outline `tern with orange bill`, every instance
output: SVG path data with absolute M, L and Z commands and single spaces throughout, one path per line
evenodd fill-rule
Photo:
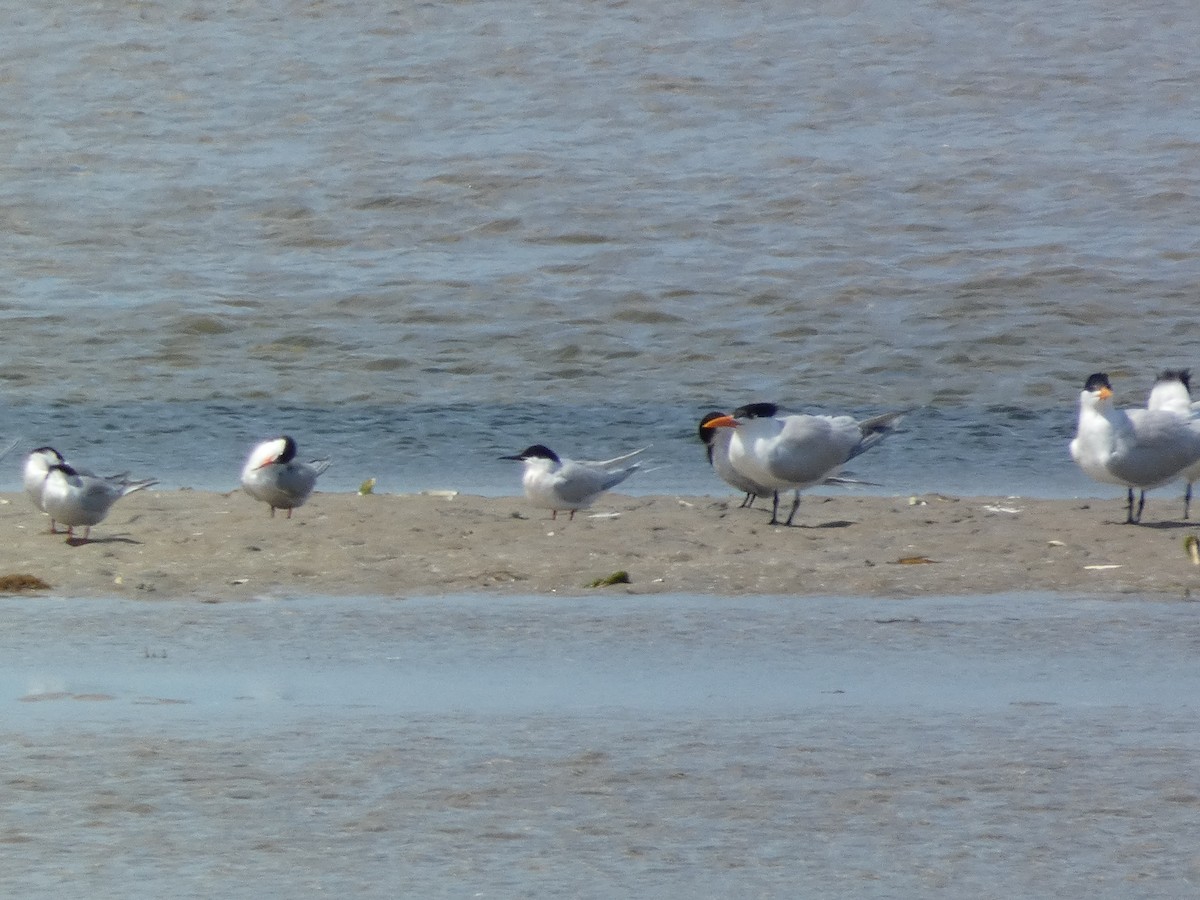
M 721 416 L 707 422 L 708 427 L 733 431 L 728 446 L 728 458 L 732 468 L 749 481 L 775 492 L 770 524 L 778 524 L 778 491 L 795 490 L 792 508 L 784 525 L 790 526 L 800 502 L 800 490 L 821 484 L 838 473 L 847 462 L 874 446 L 890 434 L 909 410 L 894 412 L 860 421 L 848 416 L 809 415 L 780 413 L 774 404 L 749 404 L 734 411 L 733 416 Z
M 726 417 L 725 413 L 715 411 L 707 414 L 701 419 L 698 428 L 699 439 L 705 444 L 707 458 L 714 472 L 725 482 L 745 495 L 739 508 L 750 508 L 757 497 L 773 497 L 775 493 L 773 489 L 757 483 L 734 468 L 729 458 L 729 448 L 734 432 L 730 429 L 711 426 L 712 421 Z
M 1127 524 L 1139 524 L 1145 506 L 1145 491 L 1166 484 L 1183 476 L 1185 470 L 1200 461 L 1200 423 L 1194 422 L 1190 416 L 1173 410 L 1141 408 L 1118 409 L 1113 402 L 1113 389 L 1106 373 L 1094 373 L 1088 378 L 1080 395 L 1077 431 L 1069 446 L 1070 454 L 1085 474 L 1098 481 L 1127 487 Z M 1134 488 L 1142 492 L 1135 511 Z

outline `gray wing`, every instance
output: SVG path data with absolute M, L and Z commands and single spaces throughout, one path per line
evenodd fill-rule
M 124 493 L 122 489 L 103 480 L 92 476 L 81 476 L 81 488 L 78 498 L 80 508 L 90 517 L 96 517 L 97 523 L 104 517 L 112 506 Z
M 1160 484 L 1172 480 L 1184 470 L 1200 459 L 1200 431 L 1181 415 L 1161 410 L 1136 409 L 1127 411 L 1130 430 L 1117 429 L 1116 445 L 1109 461 L 1109 469 L 1116 476 L 1133 484 L 1144 485 Z
M 584 503 L 596 495 L 617 485 L 639 468 L 636 464 L 615 472 L 611 472 L 575 461 L 565 462 L 555 477 L 554 490 L 566 503 L 577 504 Z
M 781 437 L 769 458 L 769 471 L 781 479 L 796 484 L 810 484 L 823 481 L 826 476 L 835 472 L 851 457 L 863 438 L 859 425 L 855 420 L 849 417 L 805 416 L 791 416 L 786 419 Z
M 278 472 L 277 485 L 278 489 L 292 498 L 305 498 L 311 492 L 320 473 L 324 468 L 319 470 L 310 463 L 288 463 Z

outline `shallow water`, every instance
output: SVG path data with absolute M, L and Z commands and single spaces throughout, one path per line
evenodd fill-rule
M 0 675 L 9 799 L 0 822 L 0 878 L 25 897 L 87 886 L 91 897 L 191 892 L 213 896 L 294 896 L 337 891 L 362 896 L 945 896 L 1188 897 L 1200 875 L 1193 837 L 1200 812 L 1197 650 L 1200 636 L 1192 603 L 1018 595 L 910 600 L 649 597 L 285 600 L 225 603 L 5 600 Z
M 392 486 L 516 490 L 493 457 L 541 440 L 572 456 L 601 456 L 653 442 L 659 471 L 632 490 L 724 490 L 706 472 L 690 433 L 701 413 L 758 399 L 861 414 L 918 405 L 904 439 L 862 461 L 860 475 L 900 493 L 933 490 L 1062 495 L 1104 492 L 1075 474 L 1063 450 L 1078 390 L 1090 371 L 1109 369 L 1124 403 L 1140 402 L 1156 370 L 1197 360 L 1194 301 L 1200 268 L 1193 213 L 1200 190 L 1200 130 L 1190 88 L 1198 78 L 1190 2 L 972 4 L 859 2 L 720 4 L 510 0 L 404 5 L 374 2 L 116 3 L 11 5 L 0 41 L 0 221 L 7 236 L 0 433 L 59 447 L 95 469 L 134 469 L 184 487 L 228 484 L 254 441 L 287 428 L 313 453 L 337 457 L 327 484 L 342 491 L 373 475 Z
M 643 446 L 642 470 L 621 485 L 619 491 L 636 494 L 733 494 L 711 473 L 695 428 L 708 406 L 641 404 L 627 411 L 604 405 L 492 404 L 488 408 L 366 405 L 268 407 L 261 403 L 131 403 L 43 408 L 7 407 L 0 399 L 0 417 L 18 423 L 23 445 L 0 464 L 0 490 L 19 491 L 23 448 L 49 444 L 105 473 L 128 470 L 156 475 L 166 489 L 185 487 L 223 491 L 235 488 L 245 456 L 261 436 L 285 431 L 299 437 L 301 457 L 333 456 L 334 464 L 318 484 L 323 491 L 354 491 L 368 478 L 375 478 L 377 492 L 408 493 L 429 489 L 452 489 L 482 495 L 512 495 L 520 492 L 520 464 L 499 459 L 539 441 L 575 457 L 603 458 Z M 938 492 L 966 495 L 1117 496 L 1119 489 L 1087 481 L 1065 453 L 1074 426 L 1070 420 L 1009 409 L 984 422 L 960 411 L 926 408 L 910 414 L 897 434 L 851 464 L 847 472 L 869 483 L 850 488 L 822 489 L 887 495 Z

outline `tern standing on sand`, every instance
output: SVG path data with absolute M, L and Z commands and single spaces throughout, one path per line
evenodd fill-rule
M 254 498 L 268 504 L 273 518 L 276 509 L 287 509 L 287 518 L 291 518 L 293 509 L 303 505 L 315 487 L 317 479 L 332 464 L 328 458 L 302 462 L 296 460 L 297 444 L 291 436 L 284 435 L 277 438 L 265 441 L 255 447 L 244 466 L 241 478 L 243 489 Z
M 157 484 L 157 480 L 129 481 L 123 478 L 103 478 L 80 472 L 65 462 L 49 465 L 41 496 L 43 508 L 53 521 L 67 525 L 67 542 L 74 541 L 74 528 L 81 526 L 85 528 L 83 542 L 90 538 L 90 527 L 104 520 L 115 503 L 126 495 Z
M 1158 377 L 1148 397 L 1147 408 L 1151 410 L 1165 410 L 1174 412 L 1194 422 L 1196 415 L 1196 408 L 1190 396 L 1190 372 L 1186 369 L 1165 371 Z M 1193 490 L 1193 484 L 1200 479 L 1200 461 L 1184 469 L 1182 477 L 1186 484 L 1183 519 L 1190 519 L 1190 506 Z
M 730 464 L 752 482 L 774 491 L 795 490 L 793 504 L 785 525 L 790 526 L 800 502 L 799 490 L 821 484 L 828 478 L 837 474 L 848 461 L 876 445 L 893 431 L 908 410 L 885 414 L 859 422 L 849 416 L 837 416 L 766 413 L 766 404 L 750 404 L 735 411 L 733 416 L 719 417 L 708 422 L 709 427 L 733 429 L 728 451 Z M 775 493 L 770 524 L 778 524 L 778 493 Z
M 560 457 L 546 446 L 538 444 L 529 447 L 518 454 L 501 457 L 501 459 L 523 461 L 524 469 L 522 482 L 525 495 L 533 506 L 552 510 L 552 519 L 556 518 L 558 510 L 569 510 L 571 520 L 577 510 L 588 507 L 602 493 L 622 482 L 639 468 L 639 464 L 622 465 L 629 459 L 643 452 L 643 448 L 609 460 L 597 461 L 572 460 Z
M 1069 447 L 1072 458 L 1088 476 L 1098 481 L 1127 487 L 1127 525 L 1140 523 L 1145 501 L 1145 491 L 1181 477 L 1185 469 L 1200 461 L 1200 430 L 1188 416 L 1170 410 L 1139 408 L 1124 410 L 1115 408 L 1111 384 L 1106 373 L 1095 373 L 1088 378 L 1080 395 L 1077 432 Z M 1134 488 L 1142 492 L 1135 513 Z

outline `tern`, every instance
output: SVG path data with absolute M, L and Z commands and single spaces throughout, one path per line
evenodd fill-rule
M 1072 458 L 1088 476 L 1098 481 L 1122 485 L 1127 488 L 1127 524 L 1139 524 L 1144 507 L 1146 490 L 1165 484 L 1182 476 L 1185 470 L 1200 461 L 1200 428 L 1194 427 L 1188 415 L 1166 409 L 1117 409 L 1112 402 L 1113 392 L 1107 373 L 1095 373 L 1088 378 L 1080 395 L 1077 432 L 1069 447 Z M 1135 514 L 1134 487 L 1142 491 Z
M 1151 410 L 1164 410 L 1174 412 L 1191 420 L 1195 417 L 1197 406 L 1191 399 L 1190 390 L 1190 371 L 1186 369 L 1165 371 L 1159 375 L 1148 397 L 1147 408 Z M 1189 519 L 1193 483 L 1200 479 L 1200 463 L 1196 463 L 1184 470 L 1182 474 L 1186 484 L 1184 511 L 1183 519 Z
M 729 449 L 733 434 L 732 430 L 712 426 L 711 421 L 725 417 L 725 413 L 715 411 L 707 414 L 701 419 L 698 428 L 699 439 L 705 444 L 708 461 L 717 475 L 730 486 L 746 494 L 739 508 L 750 508 L 757 497 L 774 497 L 774 490 L 754 481 L 734 468 L 729 458 Z
M 294 439 L 286 434 L 263 442 L 253 449 L 242 471 L 241 482 L 243 489 L 254 498 L 269 504 L 272 518 L 277 509 L 286 509 L 288 518 L 292 518 L 292 511 L 305 503 L 314 488 L 317 478 L 330 467 L 331 460 L 327 458 L 301 462 L 295 460 L 297 445 Z
M 756 498 L 770 496 L 775 500 L 776 491 L 755 482 L 735 469 L 729 459 L 729 446 L 732 439 L 732 431 L 727 428 L 713 428 L 710 423 L 715 419 L 723 417 L 725 413 L 713 411 L 705 415 L 699 424 L 698 431 L 700 439 L 705 443 L 708 461 L 717 475 L 729 485 L 746 494 L 739 508 L 751 508 Z M 780 408 L 774 403 L 753 403 L 739 408 L 739 412 L 748 417 L 776 416 Z M 830 476 L 823 481 L 825 485 L 836 486 L 877 485 L 873 483 L 845 477 Z
M 26 492 L 36 507 L 44 512 L 43 493 L 47 476 L 51 466 L 65 462 L 65 458 L 54 448 L 46 446 L 33 450 L 27 458 L 23 471 L 23 485 Z M 50 534 L 58 533 L 55 520 L 51 517 Z
M 27 458 L 23 471 L 23 488 L 38 509 L 47 512 L 43 500 L 43 494 L 46 482 L 51 466 L 67 463 L 62 454 L 53 447 L 43 446 L 32 451 Z M 128 483 L 128 471 L 102 479 L 120 487 Z M 81 467 L 73 466 L 74 471 L 81 476 L 95 477 L 95 473 Z M 50 534 L 58 533 L 55 519 L 51 517 Z
M 156 479 L 130 481 L 124 478 L 103 478 L 78 471 L 66 462 L 57 462 L 49 465 L 41 493 L 41 505 L 52 521 L 67 525 L 67 542 L 74 540 L 74 529 L 79 526 L 85 527 L 83 541 L 90 539 L 90 527 L 104 520 L 115 503 L 126 495 L 146 488 L 158 483 Z
M 889 413 L 859 422 L 849 416 L 780 414 L 775 404 L 749 404 L 734 411 L 733 416 L 724 416 L 708 421 L 708 427 L 732 429 L 728 454 L 732 468 L 751 481 L 775 492 L 770 524 L 778 524 L 778 490 L 795 490 L 793 504 L 785 525 L 790 526 L 800 502 L 800 490 L 820 484 L 836 475 L 847 462 L 874 446 L 891 433 L 909 410 Z
M 523 487 L 526 497 L 534 506 L 552 510 L 552 519 L 556 519 L 558 510 L 570 510 L 570 521 L 577 510 L 589 507 L 599 495 L 625 480 L 639 468 L 639 464 L 621 465 L 644 451 L 645 447 L 608 460 L 598 461 L 573 460 L 561 457 L 543 444 L 535 444 L 515 455 L 499 457 L 505 460 L 515 460 L 524 462 Z
M 777 505 L 777 492 L 754 481 L 734 468 L 729 458 L 729 448 L 733 434 L 729 428 L 713 428 L 711 422 L 727 414 L 714 411 L 705 415 L 699 423 L 698 431 L 700 439 L 705 443 L 708 461 L 717 475 L 729 485 L 746 494 L 739 508 L 751 508 L 756 498 L 770 496 Z M 752 418 L 778 415 L 779 407 L 773 403 L 751 403 L 739 408 L 741 415 Z M 823 484 L 833 486 L 856 486 L 867 485 L 878 486 L 873 483 L 845 477 L 830 476 L 824 479 Z M 797 490 L 794 502 L 799 503 Z

